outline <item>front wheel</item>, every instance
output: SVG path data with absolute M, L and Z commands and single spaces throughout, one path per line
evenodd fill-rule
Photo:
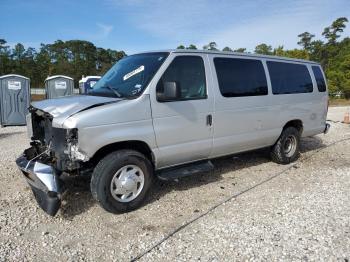
M 271 150 L 271 157 L 274 162 L 281 164 L 288 164 L 298 159 L 298 158 L 300 154 L 299 150 L 300 144 L 300 133 L 296 128 L 292 127 L 286 127 L 288 128 L 284 129 L 281 135 Z
M 153 173 L 153 169 L 149 160 L 142 154 L 136 151 L 130 150 L 120 150 L 111 153 L 105 157 L 98 163 L 93 172 L 91 180 L 91 191 L 93 196 L 105 210 L 114 213 L 121 213 L 131 211 L 141 206 L 152 183 Z

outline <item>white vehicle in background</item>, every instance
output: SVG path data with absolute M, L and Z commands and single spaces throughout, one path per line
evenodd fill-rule
M 28 123 L 31 145 L 17 161 L 18 166 L 22 170 L 31 186 L 40 206 L 49 214 L 55 215 L 60 206 L 62 195 L 65 190 L 65 176 L 82 175 L 91 175 L 91 189 L 93 197 L 109 212 L 126 212 L 137 208 L 142 204 L 155 176 L 165 179 L 172 179 L 213 168 L 210 159 L 264 147 L 270 148 L 272 160 L 278 163 L 287 164 L 297 159 L 299 155 L 300 138 L 327 132 L 329 126 L 326 122 L 328 106 L 328 93 L 325 78 L 320 65 L 316 62 L 277 57 L 236 53 L 184 50 L 172 50 L 159 52 L 150 52 L 127 56 L 114 65 L 85 96 L 74 96 L 32 103 Z

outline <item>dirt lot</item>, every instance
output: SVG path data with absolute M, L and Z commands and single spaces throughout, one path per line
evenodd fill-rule
M 213 162 L 216 167 L 215 171 L 182 179 L 177 182 L 157 182 L 145 206 L 138 210 L 127 214 L 113 215 L 105 212 L 93 200 L 86 185 L 77 185 L 68 192 L 62 208 L 56 217 L 50 217 L 38 208 L 31 192 L 15 165 L 14 160 L 28 144 L 24 127 L 9 127 L 0 129 L 0 261 L 28 260 L 43 261 L 64 261 L 129 260 L 140 257 L 140 261 L 207 260 L 329 260 L 350 261 L 350 126 L 338 122 L 342 117 L 346 108 L 336 108 L 332 107 L 329 115 L 334 121 L 329 134 L 303 139 L 301 158 L 294 164 L 283 166 L 271 162 L 265 150 L 218 159 Z

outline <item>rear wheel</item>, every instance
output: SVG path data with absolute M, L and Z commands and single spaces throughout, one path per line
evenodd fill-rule
M 283 130 L 283 131 L 281 135 L 274 146 L 272 147 L 271 152 L 271 157 L 274 162 L 281 164 L 288 164 L 294 161 L 299 157 L 300 153 L 299 149 L 300 145 L 300 132 L 294 127 L 288 127 Z
M 153 173 L 153 169 L 149 160 L 142 154 L 136 151 L 130 150 L 119 150 L 111 153 L 102 159 L 96 166 L 92 175 L 91 184 L 91 191 L 93 196 L 105 210 L 114 213 L 119 213 L 131 211 L 141 206 L 147 194 L 152 183 Z

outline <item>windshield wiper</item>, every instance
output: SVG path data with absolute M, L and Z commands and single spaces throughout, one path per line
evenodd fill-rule
M 109 89 L 119 98 L 123 97 L 122 96 L 117 90 L 108 85 L 104 85 L 106 86 L 102 86 L 108 88 Z

